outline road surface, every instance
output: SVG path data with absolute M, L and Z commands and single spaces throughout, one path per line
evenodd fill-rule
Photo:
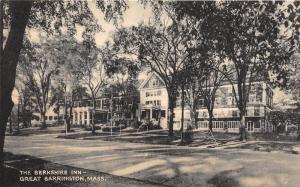
M 21 136 L 6 136 L 5 151 L 11 152 L 15 154 L 25 154 L 34 156 L 60 164 L 99 171 L 119 176 L 123 176 L 151 182 L 161 183 L 162 185 L 177 186 L 214 186 L 211 184 L 227 183 L 231 186 L 270 186 L 281 187 L 286 186 L 290 187 L 295 186 L 300 186 L 300 156 L 297 154 L 290 154 L 282 152 L 261 152 L 245 149 L 230 149 L 220 150 L 182 147 L 131 143 L 97 140 L 84 140 L 62 139 L 56 138 L 57 134 L 51 134 L 47 135 Z

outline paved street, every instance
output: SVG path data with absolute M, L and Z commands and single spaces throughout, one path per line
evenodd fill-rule
M 261 152 L 244 149 L 218 149 L 218 150 L 198 148 L 191 148 L 171 146 L 152 145 L 96 140 L 82 140 L 60 139 L 56 138 L 57 134 L 49 135 L 19 136 L 11 136 L 6 138 L 5 151 L 17 154 L 26 154 L 34 156 L 60 164 L 99 171 L 119 176 L 123 176 L 173 186 L 208 186 L 217 182 L 228 181 L 234 186 L 276 186 L 280 187 L 287 186 L 299 186 L 300 180 L 299 176 L 300 170 L 300 156 L 297 154 L 290 154 L 282 152 Z

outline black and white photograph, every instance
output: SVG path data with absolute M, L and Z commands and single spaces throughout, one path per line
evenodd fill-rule
M 0 50 L 0 187 L 150 187 L 154 186 L 181 187 L 300 187 L 300 0 L 245 1 L 209 0 L 205 1 L 151 0 L 0 0 L 0 39 L 2 43 Z

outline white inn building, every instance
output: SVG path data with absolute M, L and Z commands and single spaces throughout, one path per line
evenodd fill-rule
M 148 75 L 148 76 L 139 87 L 140 95 L 139 120 L 145 119 L 150 120 L 157 120 L 160 116 L 160 123 L 163 128 L 167 128 L 168 117 L 168 94 L 162 80 L 154 73 Z M 247 130 L 250 132 L 267 132 L 272 130 L 272 125 L 269 124 L 267 114 L 272 110 L 273 96 L 272 88 L 266 82 L 261 81 L 257 82 L 253 82 L 249 97 L 249 100 L 246 115 Z M 214 116 L 213 125 L 213 131 L 238 132 L 239 130 L 239 111 L 236 105 L 233 93 L 233 89 L 231 84 L 224 84 L 217 90 L 213 118 Z M 197 121 L 194 130 L 208 130 L 208 113 L 203 100 L 200 100 L 200 105 L 197 110 Z M 180 107 L 181 100 L 178 96 L 176 104 L 174 122 L 174 129 L 180 129 L 181 113 L 181 105 Z M 184 112 L 184 128 L 187 128 L 190 118 L 190 113 L 188 105 L 186 104 Z

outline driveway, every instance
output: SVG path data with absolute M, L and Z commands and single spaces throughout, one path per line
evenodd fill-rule
M 281 152 L 262 152 L 245 149 L 213 149 L 155 145 L 96 140 L 84 140 L 62 139 L 56 138 L 57 134 L 48 134 L 50 135 L 18 136 L 6 136 L 5 151 L 17 154 L 27 154 L 60 164 L 99 171 L 119 176 L 121 176 L 173 186 L 216 186 L 227 183 L 231 186 L 276 186 L 280 187 L 287 186 L 299 186 L 300 180 L 299 176 L 300 170 L 300 156 L 296 154 L 289 154 Z

